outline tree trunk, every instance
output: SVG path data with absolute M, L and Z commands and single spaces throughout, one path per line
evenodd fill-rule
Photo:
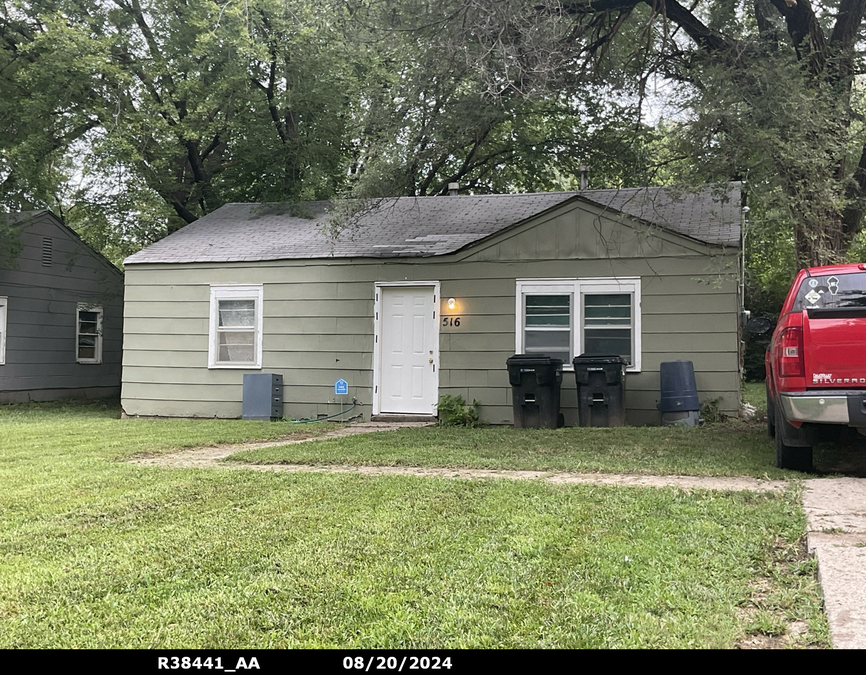
M 843 258 L 844 252 L 850 243 L 850 237 L 845 231 L 845 225 L 841 214 L 826 211 L 822 214 L 813 212 L 801 214 L 795 229 L 795 240 L 798 264 L 802 267 L 812 267 L 840 263 Z

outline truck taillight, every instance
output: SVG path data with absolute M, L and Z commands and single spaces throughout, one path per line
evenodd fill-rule
M 779 377 L 804 377 L 804 361 L 802 331 L 800 326 L 785 328 L 781 333 L 779 338 L 778 361 Z

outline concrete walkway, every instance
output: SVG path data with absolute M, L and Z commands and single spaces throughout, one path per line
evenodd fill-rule
M 819 578 L 824 598 L 825 611 L 828 617 L 832 642 L 835 648 L 848 649 L 866 649 L 866 478 L 828 478 L 806 480 L 803 499 L 808 521 L 808 549 L 817 556 Z
M 808 549 L 817 556 L 820 582 L 833 645 L 839 649 L 866 648 L 866 479 L 862 478 L 805 479 L 803 502 L 808 521 Z M 582 474 L 566 472 L 332 465 L 324 466 L 292 464 L 258 465 L 220 462 L 226 457 L 243 450 L 292 444 L 350 435 L 426 425 L 422 423 L 367 422 L 346 426 L 324 436 L 296 441 L 276 441 L 233 446 L 198 448 L 162 456 L 133 460 L 136 464 L 185 468 L 217 468 L 243 470 L 291 472 L 336 472 L 369 475 L 406 475 L 464 479 L 484 479 L 541 480 L 552 483 L 580 483 L 651 487 L 671 486 L 686 489 L 750 490 L 755 491 L 782 490 L 788 485 L 787 481 L 734 477 L 652 476 L 611 474 Z

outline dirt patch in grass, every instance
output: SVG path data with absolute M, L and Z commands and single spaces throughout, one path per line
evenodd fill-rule
M 237 452 L 271 446 L 275 443 L 252 443 L 240 445 L 192 449 L 166 455 L 133 459 L 136 464 L 180 468 L 230 468 L 228 469 L 296 473 L 351 473 L 368 476 L 402 476 L 468 479 L 542 480 L 554 484 L 590 484 L 641 487 L 675 487 L 687 492 L 696 489 L 763 492 L 784 490 L 788 485 L 787 481 L 758 479 L 747 477 L 662 476 L 619 474 L 584 474 L 565 472 L 471 469 L 432 467 L 425 468 L 413 467 L 293 464 L 246 464 L 220 461 Z M 319 439 L 304 439 L 293 442 L 298 443 Z
M 803 608 L 798 604 L 797 595 L 790 592 L 791 580 L 803 590 L 816 587 L 815 570 L 816 561 L 808 552 L 805 537 L 792 545 L 778 537 L 772 550 L 773 562 L 767 575 L 756 578 L 751 585 L 751 595 L 738 612 L 738 616 L 748 627 L 745 635 L 737 641 L 736 648 L 743 649 L 825 648 L 830 646 L 829 635 L 821 630 L 814 632 L 809 622 L 802 618 Z M 779 582 L 783 577 L 788 579 L 787 589 L 783 590 Z
M 427 426 L 423 423 L 381 423 L 371 422 L 336 426 L 323 432 L 312 434 L 301 429 L 296 432 L 274 440 L 192 448 L 166 454 L 160 453 L 141 453 L 129 458 L 134 463 L 145 465 L 174 467 L 179 468 L 213 468 L 230 466 L 219 462 L 229 456 L 241 452 L 273 447 L 284 446 L 318 440 L 332 439 L 373 432 L 391 431 L 408 427 Z M 271 467 L 244 465 L 237 465 L 230 468 L 243 468 L 266 469 Z
M 762 492 L 784 490 L 788 485 L 787 481 L 762 479 L 745 476 L 721 476 L 637 475 L 617 473 L 586 473 L 555 471 L 513 470 L 431 467 L 331 464 L 302 464 L 296 463 L 258 464 L 221 461 L 239 452 L 338 438 L 426 425 L 417 423 L 377 423 L 371 422 L 341 426 L 318 436 L 188 449 L 168 454 L 135 457 L 132 461 L 138 464 L 179 468 L 229 468 L 237 470 L 247 470 L 298 473 L 352 473 L 369 476 L 405 476 L 471 479 L 543 480 L 555 484 L 591 484 L 642 487 L 675 487 L 687 491 L 694 489 L 741 491 L 745 490 Z

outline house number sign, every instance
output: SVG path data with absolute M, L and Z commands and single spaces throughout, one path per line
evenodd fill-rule
M 442 325 L 448 327 L 460 327 L 461 323 L 461 316 L 451 316 L 449 317 L 444 317 Z

